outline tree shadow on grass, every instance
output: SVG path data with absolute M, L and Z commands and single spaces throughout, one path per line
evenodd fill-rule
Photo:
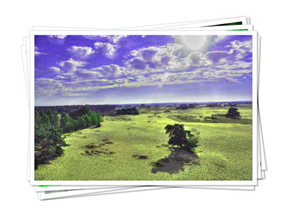
M 193 152 L 185 149 L 177 148 L 170 148 L 172 153 L 168 156 L 157 161 L 153 163 L 152 164 L 153 167 L 151 171 L 152 173 L 163 172 L 169 173 L 171 174 L 175 174 L 181 171 L 184 171 L 186 163 L 187 164 L 196 165 L 200 165 L 198 158 L 198 156 Z

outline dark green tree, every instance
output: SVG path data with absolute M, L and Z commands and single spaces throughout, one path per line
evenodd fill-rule
M 62 137 L 62 129 L 60 128 L 58 123 L 54 125 L 50 123 L 50 119 L 51 117 L 52 121 L 56 119 L 55 117 L 55 113 L 51 111 L 47 112 L 47 115 L 36 110 L 35 113 L 35 164 L 35 168 L 37 168 L 39 164 L 42 164 L 49 160 L 62 154 L 63 153 L 62 146 L 67 145 Z
M 98 121 L 96 115 L 97 114 L 93 114 L 91 117 L 91 124 L 93 125 L 97 125 Z
M 70 112 L 69 116 L 74 119 L 77 119 L 82 116 L 86 114 L 87 114 L 88 116 L 91 111 L 87 106 L 82 106 L 81 108 L 75 111 Z
M 232 118 L 237 119 L 241 118 L 240 111 L 239 113 L 238 108 L 232 107 L 230 107 L 226 115 L 227 118 Z
M 82 117 L 84 118 L 86 127 L 90 127 L 91 125 L 91 117 L 86 114 Z
M 83 129 L 86 128 L 86 122 L 84 117 L 82 115 L 79 119 L 78 117 L 78 125 L 79 129 Z
M 188 150 L 194 151 L 197 146 L 199 139 L 199 132 L 198 132 L 195 130 L 193 130 L 189 131 L 184 129 L 184 125 L 179 124 L 175 124 L 173 125 L 168 125 L 165 127 L 166 131 L 166 134 L 169 134 L 169 139 L 168 144 L 170 144 L 174 146 L 179 146 L 180 148 L 184 148 Z
M 60 123 L 60 127 L 63 128 L 64 128 L 66 124 L 69 120 L 69 118 L 70 118 L 68 114 L 64 113 L 61 114 Z

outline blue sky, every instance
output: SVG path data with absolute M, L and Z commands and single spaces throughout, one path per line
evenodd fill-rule
M 252 36 L 246 35 L 161 35 L 97 35 L 93 36 L 54 35 L 35 36 L 35 106 L 62 105 L 95 104 L 161 103 L 170 102 L 209 102 L 232 101 L 252 101 Z

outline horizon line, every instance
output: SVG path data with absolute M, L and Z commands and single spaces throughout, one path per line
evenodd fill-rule
M 166 103 L 173 104 L 177 104 L 181 103 L 185 104 L 185 103 L 189 104 L 193 103 L 191 104 L 215 103 L 231 103 L 248 102 L 254 102 L 251 100 L 243 100 L 239 101 L 210 101 L 198 102 L 161 102 L 143 103 L 116 103 L 118 104 L 113 103 L 97 104 L 84 104 L 64 105 L 36 105 L 33 107 L 46 107 L 51 106 L 49 107 L 64 106 L 77 106 L 94 105 L 132 105 L 145 104 L 149 105 L 150 104 L 168 104 Z

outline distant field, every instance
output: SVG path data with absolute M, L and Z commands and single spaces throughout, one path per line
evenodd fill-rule
M 239 120 L 227 119 L 225 115 L 228 109 L 227 107 L 208 107 L 200 106 L 194 109 L 182 110 L 174 110 L 170 107 L 139 109 L 141 115 L 105 116 L 101 128 L 89 128 L 67 134 L 65 140 L 69 146 L 62 148 L 65 150 L 63 155 L 45 165 L 40 165 L 35 172 L 35 180 L 252 180 L 252 109 L 250 104 L 239 108 L 242 118 Z M 200 141 L 192 160 L 188 160 L 182 164 L 171 162 L 171 151 L 168 145 L 168 137 L 164 129 L 166 125 L 177 123 L 184 124 L 186 130 L 194 128 L 200 132 Z M 211 118 L 211 114 L 216 115 L 216 120 Z

